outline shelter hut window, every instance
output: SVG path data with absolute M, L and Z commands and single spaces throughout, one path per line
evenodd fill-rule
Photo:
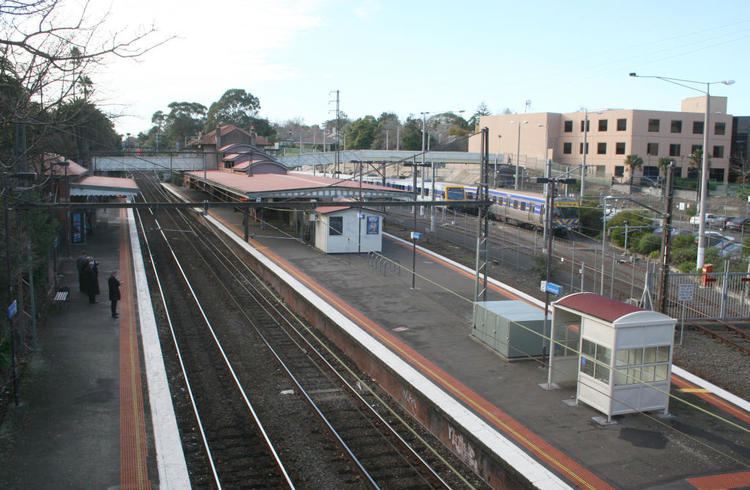
M 618 349 L 616 356 L 616 360 L 615 385 L 622 385 L 635 384 L 647 382 L 658 382 L 666 380 L 669 372 L 670 345 L 661 345 L 642 348 Z
M 595 343 L 586 339 L 582 339 L 581 362 L 581 372 L 598 380 L 609 385 L 609 377 L 610 373 L 609 366 L 611 359 L 611 349 Z
M 343 235 L 343 217 L 339 216 L 340 217 L 329 217 L 329 235 L 334 236 Z

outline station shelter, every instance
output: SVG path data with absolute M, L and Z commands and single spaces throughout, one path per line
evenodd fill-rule
M 339 206 L 323 206 L 315 208 L 315 247 L 326 253 L 351 253 L 378 252 L 382 251 L 382 217 L 380 212 L 365 208 L 355 208 L 347 205 Z
M 612 416 L 645 411 L 668 411 L 675 319 L 654 311 L 647 310 L 592 293 L 581 292 L 566 296 L 552 304 L 552 325 L 551 336 L 555 347 L 550 350 L 549 369 L 549 385 L 576 385 L 576 403 L 580 401 L 602 412 L 610 423 Z

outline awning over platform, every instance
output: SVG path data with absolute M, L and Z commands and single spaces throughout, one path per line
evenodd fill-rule
M 124 196 L 129 197 L 136 196 L 140 191 L 134 179 L 113 177 L 90 176 L 82 179 L 81 181 L 71 184 L 70 195 L 73 196 Z

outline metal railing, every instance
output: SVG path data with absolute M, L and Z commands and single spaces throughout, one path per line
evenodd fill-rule
M 746 272 L 688 273 L 673 273 L 669 273 L 666 314 L 675 318 L 681 318 L 684 310 L 684 319 L 689 320 L 704 320 L 708 319 L 729 320 L 747 320 L 750 316 L 750 276 Z M 682 286 L 683 291 L 693 289 L 692 299 L 679 300 L 678 292 Z M 654 274 L 652 278 L 655 284 L 657 278 Z
M 388 258 L 378 252 L 372 251 L 368 253 L 368 265 L 375 270 L 381 272 L 385 277 L 389 271 L 400 276 L 402 267 L 401 266 L 400 261 Z

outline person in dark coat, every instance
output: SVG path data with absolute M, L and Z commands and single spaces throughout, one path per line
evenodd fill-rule
M 88 263 L 91 259 L 85 251 L 83 251 L 76 261 L 76 265 L 78 273 L 79 284 L 79 288 L 80 292 L 85 293 L 84 282 L 84 270 Z
M 98 282 L 98 263 L 93 259 L 89 261 L 84 270 L 84 292 L 88 295 L 90 304 L 96 303 L 96 296 L 100 294 L 100 290 Z
M 120 290 L 120 282 L 117 277 L 117 271 L 113 271 L 110 276 L 108 280 L 109 299 L 111 304 L 111 310 L 112 318 L 118 318 L 117 309 L 117 302 L 121 299 Z

